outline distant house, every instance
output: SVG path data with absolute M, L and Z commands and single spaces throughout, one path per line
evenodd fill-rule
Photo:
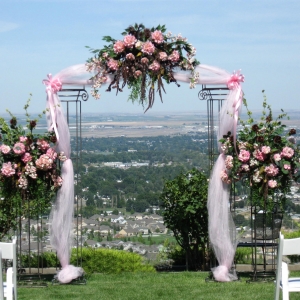
M 128 228 L 126 229 L 121 229 L 118 233 L 119 236 L 123 237 L 127 237 L 136 236 L 138 233 L 139 232 L 138 229 L 134 228 Z

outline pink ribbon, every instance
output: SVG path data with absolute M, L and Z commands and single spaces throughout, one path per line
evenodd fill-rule
M 58 78 L 54 79 L 52 78 L 52 74 L 49 74 L 47 75 L 48 79 L 45 79 L 41 82 L 47 86 L 47 89 L 51 89 L 53 93 L 56 93 L 62 89 L 62 84 Z
M 53 79 L 51 74 L 47 74 L 48 79 L 44 79 L 42 82 L 46 87 L 46 92 L 48 96 L 48 98 L 50 113 L 52 124 L 49 128 L 49 130 L 54 130 L 55 134 L 56 134 L 57 142 L 59 142 L 59 136 L 56 121 L 55 103 L 54 94 L 55 94 L 62 89 L 62 85 L 61 81 L 57 78 Z
M 239 109 L 242 103 L 242 95 L 243 95 L 241 87 L 241 82 L 244 82 L 244 75 L 241 74 L 239 69 L 237 72 L 234 71 L 227 83 L 228 88 L 231 90 L 236 90 L 236 96 L 235 100 L 233 104 L 234 112 L 234 123 L 233 134 L 235 149 L 235 150 L 237 154 L 236 141 L 236 136 L 237 128 L 239 113 Z
M 238 70 L 237 72 L 234 71 L 227 83 L 228 88 L 231 90 L 235 89 L 239 86 L 240 86 L 241 81 L 242 82 L 244 82 L 244 75 L 243 75 L 239 72 L 242 70 Z

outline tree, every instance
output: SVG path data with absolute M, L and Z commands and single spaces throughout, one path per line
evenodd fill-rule
M 182 173 L 172 180 L 166 181 L 160 198 L 162 202 L 164 222 L 169 229 L 173 231 L 175 237 L 178 243 L 186 252 L 187 269 L 192 270 L 204 270 L 206 267 L 206 257 L 208 238 L 208 216 L 207 207 L 208 181 L 206 176 L 201 172 L 195 169 L 193 169 L 186 173 Z

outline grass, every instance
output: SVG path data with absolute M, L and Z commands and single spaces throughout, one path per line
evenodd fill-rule
M 274 298 L 274 282 L 260 283 L 246 283 L 247 277 L 241 276 L 241 280 L 229 283 L 205 282 L 205 280 L 208 276 L 208 272 L 181 272 L 179 273 L 124 273 L 117 275 L 94 274 L 89 277 L 86 285 L 53 285 L 49 284 L 47 288 L 26 288 L 22 287 L 18 288 L 18 300 L 48 300 L 58 299 L 63 300 L 67 299 L 102 300 L 136 300 L 140 299 L 145 300 L 187 300 L 192 299 L 227 300 L 244 300 L 263 299 L 265 300 Z M 299 293 L 290 293 L 290 300 L 294 300 L 299 299 Z M 300 272 L 291 272 L 291 276 L 300 276 Z

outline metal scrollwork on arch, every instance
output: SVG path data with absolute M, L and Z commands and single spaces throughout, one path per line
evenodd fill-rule
M 207 117 L 208 139 L 208 145 L 209 167 L 210 171 L 214 164 L 215 160 L 218 155 L 217 143 L 216 138 L 216 127 L 219 126 L 219 120 L 218 115 L 220 110 L 222 106 L 222 101 L 226 99 L 228 92 L 228 86 L 222 86 L 218 87 L 214 86 L 208 87 L 206 85 L 202 85 L 202 89 L 199 91 L 198 96 L 199 100 L 207 100 Z

